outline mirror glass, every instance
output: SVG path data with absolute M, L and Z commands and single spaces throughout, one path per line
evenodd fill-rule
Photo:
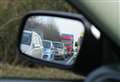
M 23 53 L 30 56 L 38 59 L 47 61 L 59 64 L 67 65 L 71 65 L 74 64 L 75 61 L 81 46 L 82 41 L 84 36 L 84 33 L 85 29 L 83 23 L 80 21 L 67 18 L 58 17 L 50 16 L 32 16 L 30 17 L 29 17 L 24 26 L 24 30 L 23 31 L 21 40 L 20 49 L 22 52 Z

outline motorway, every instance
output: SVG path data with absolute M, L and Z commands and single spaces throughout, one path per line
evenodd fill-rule
M 51 62 L 53 62 L 66 65 L 72 65 L 74 62 L 77 56 L 77 53 L 73 55 L 74 56 L 69 57 L 64 60 L 54 60 Z

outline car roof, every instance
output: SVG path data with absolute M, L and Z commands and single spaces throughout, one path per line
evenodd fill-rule
M 27 33 L 31 33 L 38 34 L 38 33 L 34 31 L 24 30 L 23 32 Z
M 32 33 L 32 31 L 26 30 L 25 30 L 22 32 L 28 33 Z
M 53 41 L 47 40 L 41 40 L 45 42 L 50 42 L 51 43 Z

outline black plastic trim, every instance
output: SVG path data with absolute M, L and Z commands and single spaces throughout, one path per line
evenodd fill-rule
M 84 24 L 85 28 L 85 32 L 84 37 L 87 37 L 88 32 L 90 32 L 89 29 L 89 22 L 81 15 L 68 13 L 56 11 L 30 11 L 32 12 L 28 12 L 23 18 L 20 26 L 19 32 L 18 41 L 17 47 L 18 45 L 18 50 L 20 53 L 21 55 L 22 53 L 22 56 L 26 57 L 31 60 L 32 58 L 33 62 L 41 63 L 39 64 L 45 64 L 49 66 L 61 68 L 66 69 L 70 69 L 74 67 L 74 64 L 69 66 L 64 65 L 60 64 L 56 64 L 42 60 L 37 59 L 29 56 L 21 52 L 20 47 L 21 35 L 22 37 L 21 33 L 22 34 L 24 27 L 25 24 L 27 19 L 32 16 L 40 15 L 40 16 L 44 15 L 45 16 L 50 16 L 59 17 L 72 19 L 80 21 Z M 81 47 L 82 49 L 82 44 Z M 84 43 L 83 45 L 85 45 Z M 84 38 L 83 39 L 84 41 Z

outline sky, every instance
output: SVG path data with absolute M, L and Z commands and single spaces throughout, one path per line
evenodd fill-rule
M 82 33 L 83 35 L 85 28 L 84 30 L 84 26 L 81 21 L 71 19 L 65 18 L 56 17 L 44 16 L 38 16 L 40 17 L 36 17 L 36 22 L 37 20 L 40 24 L 41 22 L 45 24 L 46 23 L 50 23 L 51 22 L 55 24 L 59 30 L 61 34 L 64 33 L 70 34 L 74 35 L 74 40 L 77 41 L 78 40 L 78 36 L 79 38 Z
M 56 25 L 57 25 L 61 33 L 66 33 L 75 35 L 74 36 L 74 40 L 78 40 L 78 37 L 80 37 L 80 35 L 83 31 L 84 33 L 84 25 L 79 21 L 70 19 L 60 18 L 55 18 Z

